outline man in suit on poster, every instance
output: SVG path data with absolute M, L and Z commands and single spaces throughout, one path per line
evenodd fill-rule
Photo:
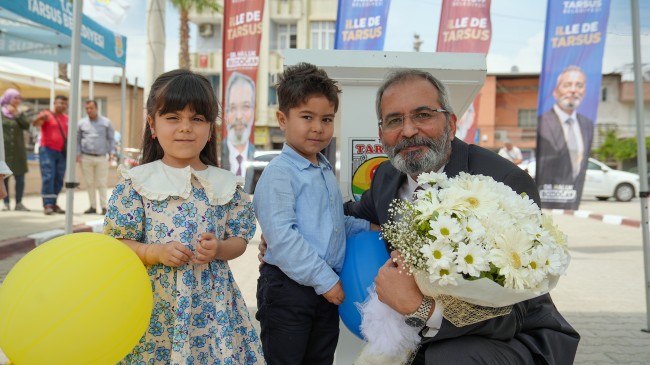
M 232 172 L 236 175 L 246 178 L 246 173 L 247 161 L 253 160 L 255 147 L 250 141 L 250 136 L 252 132 L 255 113 L 255 83 L 250 77 L 238 72 L 233 72 L 230 76 L 226 89 L 225 96 L 225 120 L 227 131 L 227 136 L 222 140 L 221 149 L 221 167 Z M 245 186 L 249 186 L 250 182 L 247 180 Z
M 446 88 L 441 82 L 428 73 L 417 70 L 403 70 L 391 74 L 378 91 L 376 109 L 380 123 L 379 134 L 384 148 L 390 159 L 379 166 L 372 181 L 370 189 L 365 192 L 359 202 L 348 202 L 345 207 L 346 214 L 366 219 L 376 224 L 385 224 L 389 217 L 389 204 L 395 199 L 409 199 L 417 187 L 415 179 L 420 173 L 444 171 L 451 178 L 462 172 L 486 175 L 509 186 L 518 193 L 525 192 L 539 205 L 539 196 L 535 184 L 528 174 L 496 154 L 475 145 L 469 145 L 454 137 L 456 130 L 456 117 L 451 108 Z M 389 261 L 380 270 L 375 280 L 376 290 L 380 300 L 401 314 L 408 316 L 419 316 L 425 324 L 421 332 L 422 344 L 413 364 L 432 364 L 442 361 L 446 364 L 572 364 L 577 350 L 579 335 L 559 313 L 548 294 L 515 304 L 510 314 L 462 327 L 456 327 L 442 317 L 442 305 L 423 295 L 415 283 L 413 276 L 403 274 L 393 262 Z
M 594 132 L 594 121 L 583 115 L 576 112 L 584 98 L 586 89 L 586 76 L 579 66 L 569 66 L 559 75 L 553 93 L 556 102 L 553 107 L 539 117 L 536 153 L 536 182 L 541 189 L 547 184 L 557 184 L 570 185 L 576 192 L 576 202 L 580 199 Z

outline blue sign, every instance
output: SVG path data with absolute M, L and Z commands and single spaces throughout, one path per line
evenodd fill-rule
M 339 0 L 336 29 L 335 49 L 356 50 L 383 50 L 390 0 Z
M 70 63 L 70 52 L 73 21 L 73 3 L 68 0 L 0 0 L 0 17 L 2 21 L 2 31 L 0 35 L 0 56 L 38 59 L 63 63 Z M 81 39 L 82 48 L 80 60 L 81 64 L 104 66 L 124 67 L 126 60 L 126 37 L 105 28 L 86 16 L 82 16 Z
M 543 60 L 539 91 L 536 155 L 536 179 L 543 208 L 570 209 L 578 209 L 580 201 L 595 128 L 602 76 L 602 63 L 610 4 L 610 0 L 596 1 L 549 1 L 548 6 Z

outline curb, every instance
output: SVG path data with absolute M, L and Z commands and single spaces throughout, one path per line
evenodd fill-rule
M 22 253 L 30 251 L 39 245 L 45 242 L 58 237 L 64 235 L 65 231 L 61 229 L 55 229 L 47 231 L 31 234 L 25 237 L 14 238 L 0 241 L 0 260 L 18 253 Z M 77 225 L 73 227 L 73 233 L 84 232 L 92 232 L 101 233 L 103 230 L 103 219 L 90 221 Z
M 627 218 L 623 216 L 593 213 L 594 212 L 583 210 L 571 210 L 555 209 L 551 209 L 550 212 L 555 215 L 569 215 L 581 218 L 587 218 L 597 220 L 608 224 L 628 226 L 630 227 L 639 228 L 641 227 L 641 221 Z

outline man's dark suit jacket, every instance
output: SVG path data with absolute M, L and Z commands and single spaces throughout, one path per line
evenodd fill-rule
M 540 116 L 537 139 L 536 156 L 536 182 L 539 187 L 545 184 L 564 184 L 575 185 L 576 181 L 581 182 L 580 186 L 574 186 L 580 193 L 576 196 L 580 197 L 585 174 L 593 138 L 594 128 L 594 124 L 592 120 L 580 114 L 576 114 L 582 136 L 584 147 L 584 151 L 581 166 L 580 175 L 574 180 L 573 173 L 569 152 L 561 123 L 557 115 L 552 108 Z
M 434 344 L 438 341 L 469 335 L 479 336 L 506 341 L 515 338 L 529 349 L 536 364 L 573 364 L 580 336 L 559 313 L 553 303 L 548 293 L 539 297 L 516 304 L 510 314 L 475 324 L 459 328 L 444 319 L 437 336 L 423 339 L 424 343 Z M 518 193 L 525 192 L 539 205 L 539 195 L 534 182 L 528 174 L 512 163 L 492 152 L 475 145 L 469 145 L 456 138 L 452 143 L 452 154 L 444 170 L 448 177 L 454 177 L 462 171 L 477 175 L 486 175 L 509 186 Z M 399 199 L 398 191 L 407 177 L 393 167 L 389 160 L 379 166 L 374 175 L 370 189 L 364 192 L 360 201 L 347 203 L 345 207 L 346 214 L 366 219 L 377 224 L 384 224 L 388 219 L 388 206 L 395 199 Z

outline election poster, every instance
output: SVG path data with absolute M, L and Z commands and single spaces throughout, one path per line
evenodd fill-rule
M 437 52 L 455 52 L 488 54 L 492 35 L 490 11 L 491 0 L 443 0 L 442 3 L 437 45 Z M 477 118 L 480 105 L 480 93 L 463 115 L 458 117 L 456 132 L 456 137 L 468 143 L 477 143 Z
M 383 50 L 390 0 L 339 0 L 336 29 L 335 49 L 354 50 Z
M 224 5 L 223 59 L 223 96 L 222 100 L 224 111 L 220 159 L 220 166 L 232 172 L 236 175 L 245 178 L 248 161 L 252 161 L 254 157 L 254 139 L 257 73 L 260 60 L 259 52 L 263 28 L 263 18 L 264 0 L 225 0 Z
M 536 154 L 536 181 L 540 195 L 542 208 L 567 209 L 574 210 L 578 209 L 582 193 L 595 128 L 602 76 L 602 63 L 610 2 L 609 0 L 596 1 L 548 1 L 542 70 L 540 77 Z

